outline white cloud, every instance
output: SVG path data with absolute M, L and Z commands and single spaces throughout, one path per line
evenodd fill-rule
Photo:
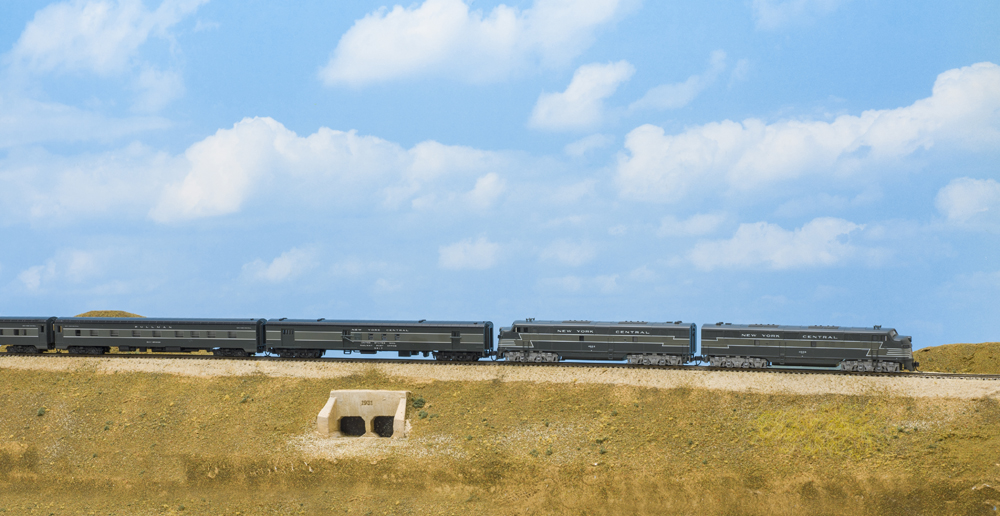
M 155 11 L 148 11 L 141 0 L 121 0 L 117 1 L 97 0 L 75 0 L 51 4 L 36 12 L 34 19 L 30 21 L 6 58 L 16 66 L 34 71 L 89 71 L 105 76 L 121 72 L 129 67 L 139 48 L 151 34 L 166 37 L 166 31 L 208 0 L 164 0 Z
M 32 266 L 20 272 L 17 277 L 25 289 L 32 292 L 44 291 L 49 285 L 71 284 L 75 285 L 103 273 L 102 263 L 106 263 L 109 252 L 93 252 L 74 249 L 66 249 L 58 252 L 43 264 Z
M 422 210 L 463 208 L 467 211 L 485 213 L 490 210 L 506 189 L 506 182 L 497 174 L 491 172 L 477 179 L 476 183 L 470 191 L 462 193 L 454 192 L 432 192 L 422 196 L 414 198 L 411 203 L 414 209 Z M 398 191 L 404 191 L 408 188 L 402 187 Z
M 14 148 L 0 159 L 0 178 L 8 194 L 0 199 L 0 221 L 35 220 L 62 222 L 97 216 L 149 217 L 159 222 L 168 223 L 237 213 L 250 201 L 271 209 L 297 210 L 305 207 L 328 210 L 363 209 L 399 209 L 409 206 L 445 211 L 487 214 L 507 189 L 504 175 L 515 161 L 513 155 L 425 141 L 408 149 L 376 137 L 322 128 L 309 136 L 299 136 L 271 118 L 246 119 L 191 145 L 180 155 L 158 152 L 138 144 L 105 153 L 59 156 L 38 148 Z
M 595 196 L 596 192 L 596 180 L 592 179 L 586 179 L 577 183 L 559 186 L 547 197 L 550 201 L 563 204 L 573 204 L 585 197 Z
M 139 116 L 126 118 L 113 118 L 62 104 L 38 101 L 16 95 L 0 93 L 0 149 L 53 141 L 68 142 L 95 141 L 100 142 L 108 142 L 140 132 L 167 128 L 171 123 L 167 120 L 159 117 L 147 116 Z
M 298 276 L 314 267 L 316 263 L 317 253 L 312 248 L 292 248 L 267 263 L 259 258 L 242 266 L 242 276 L 247 279 L 264 281 L 276 283 Z
M 362 189 L 379 190 L 383 206 L 396 207 L 417 197 L 427 185 L 445 182 L 454 184 L 456 175 L 475 175 L 504 164 L 504 158 L 498 154 L 460 146 L 450 146 L 431 141 L 419 143 L 409 150 L 376 137 L 322 128 L 312 135 L 301 137 L 271 118 L 254 118 L 244 120 L 189 147 L 184 155 L 189 168 L 182 180 L 165 186 L 163 195 L 150 214 L 158 221 L 171 221 L 221 215 L 238 211 L 246 200 L 254 195 L 271 193 L 268 188 L 300 191 L 303 202 L 336 188 L 343 202 L 350 202 L 345 193 Z M 498 175 L 487 176 L 469 194 L 472 201 L 485 199 L 499 190 L 502 183 Z M 451 186 L 442 186 L 445 193 Z
M 320 71 L 320 78 L 328 85 L 344 84 L 356 86 L 414 76 L 446 76 L 472 82 L 486 82 L 500 80 L 529 65 L 560 66 L 579 54 L 592 43 L 596 30 L 620 17 L 635 2 L 628 0 L 536 0 L 531 7 L 523 10 L 501 4 L 488 13 L 471 9 L 463 0 L 425 0 L 422 4 L 405 8 L 397 4 L 391 10 L 383 7 L 359 20 L 342 36 L 329 61 Z
M 949 222 L 962 225 L 989 224 L 1000 223 L 1000 183 L 992 179 L 977 179 L 962 177 L 953 180 L 939 191 L 935 200 L 936 207 L 940 213 L 946 217 Z
M 181 74 L 175 71 L 163 71 L 150 67 L 145 67 L 139 75 L 135 83 L 135 88 L 139 94 L 133 105 L 134 111 L 147 113 L 159 111 L 172 101 L 182 96 L 185 89 Z
M 725 213 L 706 213 L 704 214 L 697 214 L 683 220 L 679 220 L 673 216 L 667 216 L 662 219 L 658 235 L 662 237 L 671 236 L 698 236 L 710 234 L 716 230 L 720 225 L 726 221 L 727 217 Z
M 785 269 L 836 265 L 855 255 L 858 249 L 842 240 L 845 236 L 864 227 L 842 219 L 830 218 L 818 218 L 790 232 L 776 225 L 763 222 L 741 224 L 731 239 L 699 242 L 687 256 L 697 269 L 709 271 L 720 268 L 746 268 L 764 266 L 773 269 Z
M 465 194 L 465 201 L 471 208 L 484 209 L 491 207 L 499 197 L 504 192 L 506 188 L 504 180 L 497 174 L 491 172 L 479 178 L 476 183 L 473 189 Z
M 731 85 L 736 82 L 742 81 L 746 79 L 750 72 L 751 66 L 749 60 L 745 59 L 739 59 L 730 74 L 729 84 Z
M 848 173 L 862 163 L 883 163 L 906 157 L 917 150 L 946 145 L 974 150 L 992 150 L 1000 144 L 1000 67 L 992 63 L 980 63 L 967 67 L 947 71 L 937 76 L 931 96 L 898 109 L 865 111 L 860 116 L 842 115 L 831 122 L 786 120 L 768 124 L 758 119 L 747 119 L 741 123 L 728 120 L 692 127 L 679 134 L 667 136 L 661 127 L 646 124 L 631 131 L 625 139 L 626 152 L 619 155 L 616 180 L 622 196 L 662 202 L 678 202 L 692 187 L 717 188 L 719 183 L 727 183 L 733 189 L 751 189 L 763 184 L 799 178 L 807 174 Z
M 546 247 L 540 254 L 540 258 L 544 261 L 549 261 L 571 266 L 580 266 L 594 259 L 597 254 L 596 247 L 592 244 L 588 242 L 574 242 L 567 240 L 557 240 Z
M 480 237 L 476 240 L 467 239 L 448 245 L 439 247 L 439 266 L 444 269 L 459 270 L 464 269 L 483 270 L 491 268 L 498 262 L 500 248 L 499 244 L 489 241 L 484 237 Z
M 703 73 L 690 76 L 685 82 L 659 85 L 651 89 L 641 98 L 629 106 L 630 111 L 645 109 L 676 109 L 687 105 L 705 89 L 714 83 L 718 76 L 726 69 L 726 53 L 721 50 L 716 50 L 711 54 L 708 68 Z
M 176 158 L 161 152 L 156 152 L 140 144 L 133 144 L 120 150 L 96 154 L 86 154 L 67 157 L 55 155 L 39 148 L 13 149 L 0 162 L 0 181 L 8 194 L 0 199 L 0 219 L 5 223 L 23 220 L 48 223 L 66 221 L 78 222 L 95 217 L 140 218 L 144 216 L 170 178 L 179 172 L 183 164 Z
M 41 287 L 43 280 L 47 282 L 52 279 L 55 275 L 54 263 L 50 262 L 45 265 L 41 265 L 33 266 L 21 272 L 17 276 L 27 290 L 32 291 L 39 291 Z
M 580 157 L 591 151 L 608 146 L 614 142 L 614 137 L 609 135 L 601 134 L 594 134 L 573 142 L 564 146 L 564 152 L 571 157 Z
M 560 93 L 543 93 L 539 96 L 528 123 L 532 128 L 558 131 L 573 130 L 582 130 L 598 126 L 604 118 L 604 100 L 612 95 L 620 84 L 628 80 L 635 72 L 634 67 L 625 60 L 614 63 L 601 64 L 595 63 L 581 66 L 576 70 L 570 83 L 565 91 Z
M 761 29 L 770 30 L 794 24 L 802 23 L 820 16 L 828 14 L 837 9 L 846 0 L 753 0 L 752 7 L 757 28 Z

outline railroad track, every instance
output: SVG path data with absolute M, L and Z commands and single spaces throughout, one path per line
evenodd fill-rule
M 0 357 L 56 357 L 93 359 L 98 358 L 128 359 L 145 358 L 163 358 L 193 360 L 214 360 L 276 362 L 349 363 L 372 364 L 433 364 L 460 367 L 477 367 L 497 365 L 508 367 L 559 367 L 646 369 L 684 371 L 722 371 L 764 374 L 835 375 L 875 377 L 938 379 L 953 379 L 991 381 L 1000 381 L 1000 374 L 979 374 L 928 372 L 901 372 L 897 373 L 875 372 L 862 373 L 827 369 L 805 369 L 778 367 L 759 369 L 736 369 L 696 365 L 664 366 L 616 363 L 564 362 L 513 362 L 488 360 L 473 362 L 442 361 L 422 359 L 355 358 L 350 357 L 298 358 L 284 358 L 272 356 L 229 357 L 200 353 L 110 353 L 102 355 L 84 355 L 61 352 L 49 352 L 41 354 L 0 353 Z

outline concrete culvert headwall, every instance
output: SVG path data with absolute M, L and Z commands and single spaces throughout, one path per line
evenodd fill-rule
M 317 417 L 317 432 L 324 437 L 346 437 L 352 436 L 406 438 L 406 416 L 408 391 L 352 390 L 330 391 L 329 398 Z

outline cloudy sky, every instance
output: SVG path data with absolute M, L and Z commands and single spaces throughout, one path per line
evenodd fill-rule
M 516 318 L 673 321 L 894 326 L 918 346 L 1000 339 L 1000 52 L 1000 5 L 995 1 L 764 0 L 659 2 L 634 0 L 417 1 L 398 5 L 379 1 L 77 0 L 4 3 L 0 29 L 0 314 L 70 315 L 92 309 L 122 309 L 153 316 L 487 319 L 504 326 Z

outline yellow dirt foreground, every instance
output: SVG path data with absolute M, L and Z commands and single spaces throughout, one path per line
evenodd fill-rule
M 389 364 L 263 362 L 137 358 L 0 357 L 0 514 L 721 514 L 910 514 L 915 513 L 992 514 L 1000 504 L 1000 382 L 629 369 Z M 322 440 L 314 434 L 315 417 L 333 389 L 410 390 L 410 438 L 403 440 L 368 438 Z

